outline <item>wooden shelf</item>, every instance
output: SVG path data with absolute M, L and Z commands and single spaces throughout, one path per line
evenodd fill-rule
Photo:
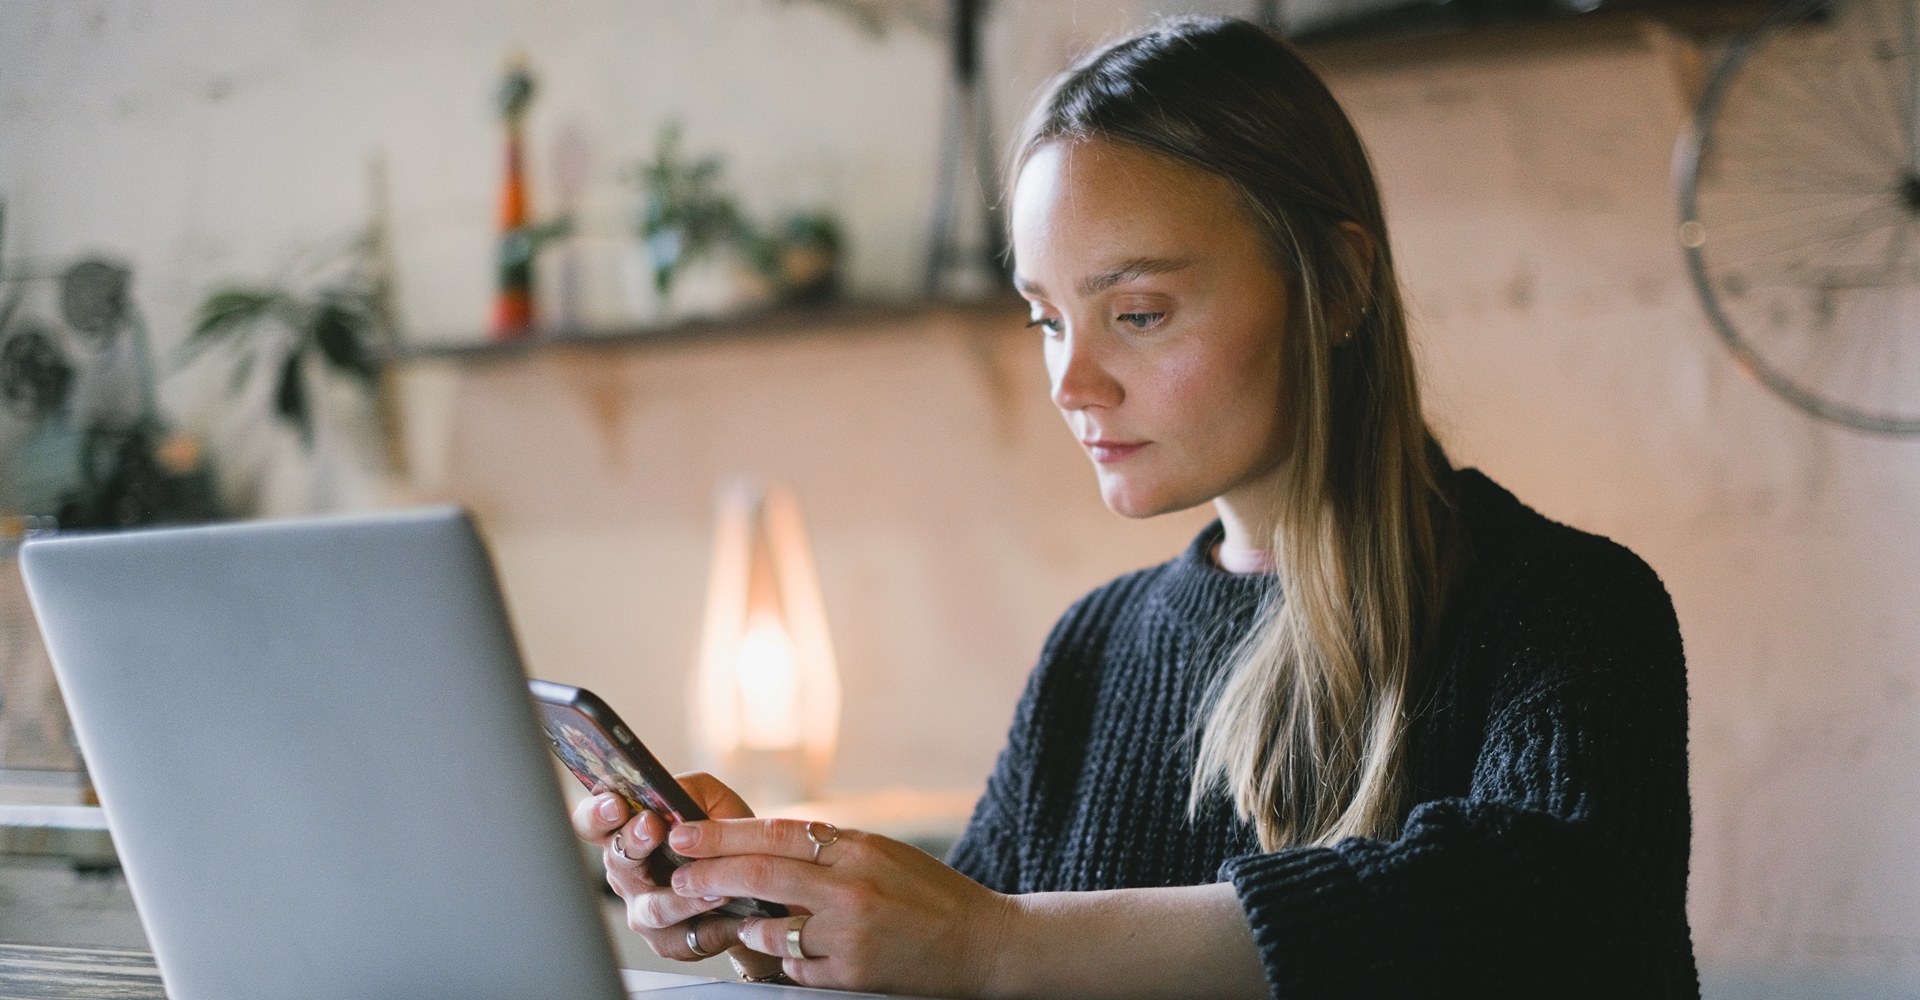
M 100 806 L 78 805 L 18 804 L 0 803 L 0 827 L 13 827 L 82 830 L 108 830 L 108 824 Z
M 403 345 L 389 357 L 393 361 L 436 360 L 484 361 L 503 360 L 551 350 L 616 350 L 678 346 L 722 340 L 815 335 L 868 328 L 887 327 L 945 317 L 976 320 L 1004 318 L 1015 322 L 1026 306 L 1020 298 L 1010 295 L 974 302 L 842 303 L 812 307 L 779 307 L 722 318 L 693 320 L 668 326 L 612 328 L 565 333 L 539 333 L 520 340 Z
M 1650 24 L 1698 42 L 1740 33 L 1756 26 L 1771 8 L 1764 2 L 1720 2 L 1597 11 L 1547 20 L 1478 25 L 1431 26 L 1362 37 L 1325 39 L 1302 43 L 1302 49 L 1319 65 L 1331 71 L 1392 68 L 1465 59 L 1564 53 L 1573 50 L 1644 44 Z

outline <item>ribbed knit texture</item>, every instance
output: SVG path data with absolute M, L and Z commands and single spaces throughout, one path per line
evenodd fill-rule
M 1410 746 L 1411 805 L 1398 837 L 1261 853 L 1254 830 L 1219 796 L 1190 821 L 1187 815 L 1194 721 L 1233 640 L 1245 632 L 1272 577 L 1232 577 L 1208 558 L 1222 531 L 1213 524 L 1178 559 L 1114 580 L 1076 603 L 1055 627 L 1016 711 L 1009 738 L 968 829 L 948 860 L 984 886 L 1011 893 L 1233 882 L 1247 915 L 1275 997 L 1698 997 L 1698 984 L 1684 907 L 1690 837 L 1684 657 L 1672 603 L 1652 570 L 1622 546 L 1546 520 L 1475 470 L 1455 473 L 1454 493 L 1474 551 L 1445 616 Z

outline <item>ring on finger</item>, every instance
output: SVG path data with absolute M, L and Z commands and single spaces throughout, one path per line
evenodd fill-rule
M 793 958 L 803 960 L 809 958 L 803 948 L 801 939 L 802 931 L 809 917 L 804 914 L 793 918 L 786 933 L 785 938 L 786 952 Z
M 841 832 L 833 824 L 822 821 L 809 821 L 806 826 L 806 836 L 813 845 L 812 862 L 818 864 L 821 850 L 837 842 Z
M 701 949 L 696 928 L 689 928 L 686 933 L 685 941 L 688 948 L 697 959 L 704 959 L 717 953 Z
M 624 851 L 622 846 L 619 832 L 614 832 L 612 839 L 613 852 L 621 858 L 631 863 L 638 863 L 643 859 L 637 859 L 630 856 Z
M 742 961 L 729 952 L 728 958 L 739 978 L 745 982 L 766 984 L 799 985 L 782 970 L 763 976 L 757 976 L 751 973 Z

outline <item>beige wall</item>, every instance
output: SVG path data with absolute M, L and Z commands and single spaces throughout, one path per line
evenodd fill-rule
M 1920 569 L 1920 446 L 1817 425 L 1743 377 L 1713 339 L 1683 274 L 1667 168 L 1684 112 L 1675 75 L 1651 48 L 1629 47 L 1339 74 L 1335 82 L 1376 153 L 1403 272 L 1417 310 L 1432 412 L 1458 460 L 1478 464 L 1548 515 L 1625 542 L 1661 572 L 1676 602 L 1689 652 L 1695 837 L 1691 909 L 1699 952 L 1716 985 L 1745 983 L 1750 995 L 1904 995 L 1920 980 L 1920 616 Z M 1765 986 L 1781 967 L 1816 970 Z
M 1670 68 L 1651 47 L 1622 43 L 1337 71 L 1333 82 L 1374 149 L 1417 321 L 1433 413 L 1449 446 L 1550 515 L 1624 541 L 1660 570 L 1675 598 L 1690 653 L 1696 822 L 1692 917 L 1711 996 L 1896 996 L 1920 985 L 1920 568 L 1920 458 L 1914 446 L 1814 425 L 1743 378 L 1712 339 L 1682 277 L 1666 169 L 1685 106 Z M 736 473 L 790 478 L 806 506 L 850 689 L 843 787 L 977 782 L 1003 735 L 1007 711 L 1050 619 L 1088 585 L 1176 551 L 1203 515 L 1130 525 L 1101 511 L 1086 468 L 1048 411 L 1029 337 L 980 317 L 950 316 L 829 335 L 608 355 L 548 354 L 519 365 L 419 368 L 411 386 L 422 495 L 473 503 L 494 541 L 529 657 L 539 670 L 605 685 L 636 716 L 651 691 L 669 728 L 684 699 L 713 489 Z M 867 41 L 815 5 L 740 1 L 470 5 L 457 19 L 429 3 L 316 4 L 8 4 L 0 15 L 0 186 L 14 201 L 8 251 L 55 256 L 105 246 L 137 261 L 141 301 L 163 338 L 178 338 L 192 301 L 218 276 L 265 272 L 288 248 L 357 219 L 365 155 L 383 148 L 392 167 L 407 318 L 421 335 L 472 334 L 484 314 L 493 139 L 483 95 L 505 49 L 523 42 L 551 81 L 535 131 L 543 144 L 571 119 L 596 136 L 603 229 L 624 212 L 613 165 L 645 149 L 662 117 L 687 114 L 692 138 L 728 150 L 757 205 L 831 192 L 854 228 L 856 288 L 880 294 L 909 286 L 931 159 L 934 45 L 911 36 Z M 1140 19 L 1141 4 L 1009 0 L 991 34 L 1005 105 L 1079 46 Z M 618 312 L 605 268 L 597 307 Z
M 849 330 L 706 345 L 550 352 L 527 359 L 412 366 L 413 412 L 438 406 L 450 435 L 438 444 L 416 434 L 416 451 L 445 447 L 444 481 L 421 492 L 460 501 L 476 511 L 499 563 L 531 670 L 599 690 L 632 716 L 669 761 L 691 766 L 684 716 L 697 642 L 718 487 L 741 475 L 791 484 L 807 518 L 843 678 L 842 746 L 833 786 L 846 793 L 894 787 L 973 788 L 982 783 L 1005 732 L 1012 706 L 1046 631 L 1072 598 L 1117 573 L 1165 559 L 1208 519 L 1203 512 L 1131 524 L 1106 512 L 1074 442 L 1048 403 L 1036 346 L 1016 309 L 941 312 Z

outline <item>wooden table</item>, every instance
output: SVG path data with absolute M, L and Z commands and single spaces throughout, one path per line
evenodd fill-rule
M 0 944 L 0 1000 L 167 1000 L 157 967 L 148 952 L 108 948 Z M 619 970 L 625 989 L 631 995 L 659 992 L 721 981 L 705 977 L 626 969 Z M 858 994 L 784 986 L 751 986 L 757 997 L 819 998 L 823 1000 L 839 997 L 887 1000 L 877 994 Z M 733 996 L 735 991 L 723 991 L 724 995 Z
M 82 947 L 60 947 L 0 944 L 0 1000 L 166 1000 L 160 977 L 151 955 L 143 951 Z
M 0 1000 L 167 1000 L 159 973 L 150 953 L 127 949 L 0 944 Z M 623 969 L 620 976 L 628 993 L 665 990 L 716 981 L 706 977 Z M 761 996 L 776 996 L 865 997 L 871 995 L 838 993 L 779 987 L 756 987 Z

